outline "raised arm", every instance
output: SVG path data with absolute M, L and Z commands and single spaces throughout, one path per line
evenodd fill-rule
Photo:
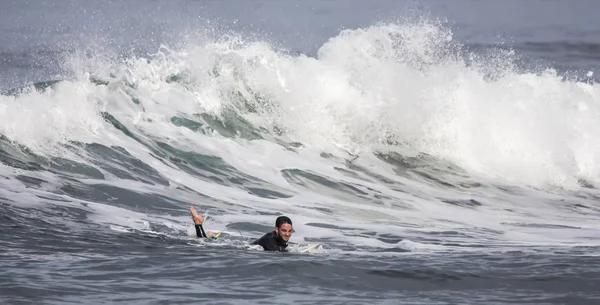
M 190 212 L 192 216 L 195 226 L 196 233 L 198 238 L 202 238 L 213 239 L 213 232 L 208 231 L 207 234 L 204 230 L 202 226 L 203 222 L 204 222 L 204 218 L 198 214 L 193 206 L 190 207 Z

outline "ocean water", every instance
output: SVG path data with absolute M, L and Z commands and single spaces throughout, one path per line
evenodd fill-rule
M 600 304 L 600 126 L 600 20 L 596 1 L 194 1 L 188 0 L 4 1 L 0 3 L 0 304 L 442 304 Z M 272 229 L 277 215 L 288 215 L 295 226 L 288 253 L 270 253 L 248 248 L 248 243 Z M 192 204 L 207 218 L 205 228 L 224 233 L 217 242 L 196 239 L 188 209 Z M 298 253 L 298 246 L 321 244 L 316 254 Z

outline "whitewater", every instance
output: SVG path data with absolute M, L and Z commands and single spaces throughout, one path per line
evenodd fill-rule
M 559 66 L 530 63 L 518 48 L 495 45 L 480 49 L 457 38 L 457 29 L 438 19 L 422 15 L 393 21 L 371 20 L 370 24 L 341 29 L 325 39 L 314 51 L 299 51 L 266 38 L 206 25 L 211 35 L 188 36 L 176 42 L 160 42 L 149 52 L 121 52 L 111 46 L 94 44 L 59 52 L 52 61 L 55 76 L 7 87 L 0 96 L 0 258 L 0 302 L 7 304 L 168 304 L 196 302 L 215 304 L 301 303 L 306 304 L 594 304 L 598 301 L 600 232 L 600 126 L 600 90 L 593 68 L 570 72 Z M 249 242 L 271 230 L 277 215 L 289 216 L 295 225 L 289 253 L 267 253 L 246 247 Z M 192 204 L 207 218 L 206 229 L 224 232 L 217 242 L 197 240 L 188 210 Z M 317 254 L 295 253 L 298 246 L 322 244 Z M 3 84 L 17 82 L 5 71 Z M 2 51 L 7 68 L 10 51 Z

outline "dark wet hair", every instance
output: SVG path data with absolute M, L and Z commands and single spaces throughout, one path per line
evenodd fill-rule
M 278 228 L 280 228 L 283 224 L 287 224 L 285 223 L 292 225 L 292 223 L 291 219 L 285 216 L 279 216 L 276 220 L 275 226 Z

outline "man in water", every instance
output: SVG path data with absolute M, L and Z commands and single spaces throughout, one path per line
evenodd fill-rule
M 262 246 L 265 251 L 273 251 L 286 252 L 287 243 L 291 237 L 293 228 L 291 219 L 285 216 L 281 216 L 276 219 L 274 231 L 265 234 L 265 235 L 250 244 Z M 195 226 L 197 237 L 201 238 L 203 237 L 212 240 L 217 238 L 219 234 L 215 234 L 209 231 L 206 234 L 202 226 L 204 218 L 198 214 L 193 206 L 191 206 L 190 210 Z

